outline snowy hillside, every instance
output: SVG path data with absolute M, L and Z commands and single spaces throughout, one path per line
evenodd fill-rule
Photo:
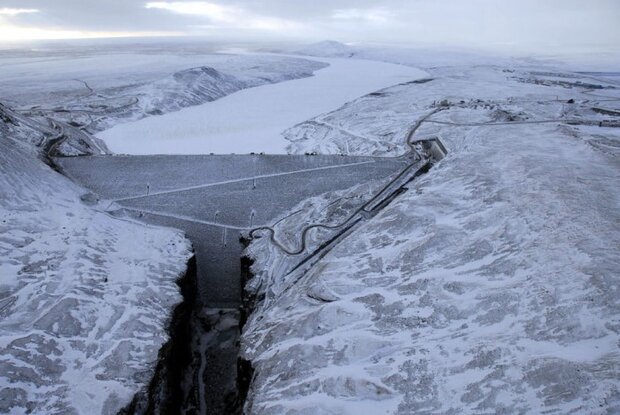
M 291 151 L 388 155 L 403 154 L 407 128 L 428 115 L 414 136 L 420 138 L 440 136 L 450 154 L 370 222 L 361 226 L 305 273 L 281 274 L 297 262 L 263 238 L 254 241 L 247 252 L 256 259 L 249 287 L 260 301 L 243 332 L 242 352 L 256 370 L 245 410 L 254 414 L 311 413 L 365 414 L 390 413 L 592 413 L 620 413 L 620 306 L 618 284 L 620 233 L 620 162 L 619 101 L 618 85 L 570 73 L 495 67 L 431 69 L 429 82 L 403 84 L 371 94 L 287 131 Z M 280 229 L 294 232 L 306 219 L 297 214 L 278 223 Z M 325 203 L 306 214 L 309 219 L 319 214 Z
M 418 69 L 401 65 L 363 60 L 334 58 L 321 58 L 312 63 L 322 68 L 316 71 L 313 76 L 246 89 L 217 100 L 163 115 L 117 125 L 96 135 L 115 153 L 136 154 L 168 154 L 215 153 L 219 154 L 261 152 L 272 154 L 286 153 L 287 142 L 281 134 L 284 130 L 319 114 L 333 110 L 358 97 L 384 87 L 425 77 L 426 73 Z M 215 84 L 227 89 L 228 77 Z M 290 58 L 273 56 L 272 59 L 281 59 L 285 66 Z M 165 108 L 171 105 L 165 102 L 157 104 Z M 249 60 L 259 59 L 254 55 L 247 55 Z M 153 92 L 148 97 L 159 97 L 158 93 Z
M 601 83 L 611 87 L 592 92 L 592 86 L 599 86 L 601 82 L 583 75 L 549 71 L 541 72 L 540 68 L 517 67 L 513 69 L 494 66 L 429 68 L 425 78 L 376 91 L 349 103 L 336 110 L 313 118 L 287 129 L 283 136 L 291 142 L 287 148 L 290 153 L 302 153 L 306 152 L 393 156 L 402 154 L 407 148 L 403 139 L 414 121 L 433 111 L 450 109 L 458 118 L 458 122 L 501 122 L 567 119 L 576 121 L 586 119 L 595 122 L 615 119 L 600 111 L 600 107 L 617 107 L 619 101 L 609 101 L 604 94 L 617 91 L 617 87 L 605 80 Z M 428 123 L 423 128 L 439 127 L 439 124 Z M 614 130 L 595 130 L 600 133 Z M 441 106 L 444 99 L 446 107 Z
M 0 413 L 58 413 L 113 414 L 130 402 L 134 394 L 147 386 L 153 373 L 160 348 L 168 339 L 166 330 L 173 308 L 182 300 L 176 280 L 184 274 L 186 264 L 192 253 L 188 242 L 180 232 L 114 219 L 98 210 L 96 198 L 52 170 L 38 159 L 38 151 L 31 146 L 42 140 L 40 131 L 17 120 L 4 118 L 0 125 Z
M 502 57 L 495 54 L 489 54 L 478 51 L 470 51 L 461 49 L 423 48 L 384 46 L 353 45 L 345 44 L 335 41 L 322 41 L 299 48 L 279 49 L 281 53 L 291 53 L 303 56 L 365 59 L 406 65 L 425 69 L 441 66 L 467 66 L 485 64 L 499 64 L 512 62 L 516 60 L 507 56 Z
M 322 57 L 351 57 L 359 52 L 358 48 L 353 47 L 339 42 L 326 40 L 302 47 L 293 51 L 295 54 Z
M 89 127 L 93 131 L 99 131 L 113 126 L 120 122 L 142 119 L 146 116 L 163 114 L 178 111 L 185 108 L 213 101 L 243 89 L 311 76 L 313 71 L 326 67 L 324 63 L 304 59 L 286 58 L 254 57 L 249 55 L 229 57 L 226 62 L 222 62 L 220 57 L 214 61 L 220 69 L 210 66 L 200 66 L 178 71 L 154 82 L 134 88 L 130 86 L 123 89 L 123 95 L 133 97 L 137 101 L 134 106 L 117 114 L 115 110 L 95 122 Z
M 122 122 L 141 119 L 148 116 L 159 115 L 215 100 L 242 89 L 311 76 L 314 71 L 324 68 L 326 64 L 312 60 L 290 57 L 193 53 L 165 49 L 147 53 L 139 50 L 122 54 L 115 50 L 77 50 L 60 55 L 41 52 L 26 55 L 16 52 L 14 57 L 6 51 L 0 70 L 0 94 L 3 103 L 21 113 L 44 123 L 46 116 L 90 133 L 98 132 Z
M 323 41 L 299 47 L 292 47 L 270 48 L 271 52 L 320 57 L 341 57 L 372 60 L 402 64 L 425 69 L 445 66 L 462 67 L 481 65 L 507 65 L 517 63 L 521 65 L 534 65 L 539 68 L 546 67 L 595 71 L 616 71 L 620 66 L 620 55 L 616 53 L 605 53 L 594 50 L 566 53 L 541 52 L 535 55 L 527 54 L 491 53 L 476 49 L 442 47 L 437 45 L 431 48 L 423 47 L 380 45 L 346 44 L 335 41 Z

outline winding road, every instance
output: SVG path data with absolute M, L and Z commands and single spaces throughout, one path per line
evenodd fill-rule
M 577 124 L 589 124 L 594 125 L 599 124 L 600 120 L 564 119 L 532 120 L 499 122 L 459 123 L 429 119 L 430 117 L 443 110 L 448 109 L 447 107 L 438 107 L 419 119 L 409 130 L 405 139 L 410 150 L 400 158 L 409 158 L 413 157 L 414 161 L 403 169 L 400 173 L 380 190 L 376 195 L 341 222 L 336 224 L 312 223 L 302 228 L 299 247 L 295 249 L 289 249 L 276 238 L 276 230 L 270 226 L 263 226 L 252 229 L 249 233 L 249 237 L 254 238 L 258 232 L 268 233 L 271 242 L 286 254 L 293 256 L 302 254 L 307 249 L 307 237 L 309 232 L 314 229 L 326 229 L 330 230 L 342 228 L 342 233 L 361 220 L 366 219 L 376 214 L 380 206 L 384 207 L 386 203 L 382 203 L 370 209 L 369 208 L 375 201 L 380 200 L 384 202 L 388 201 L 388 195 L 384 193 L 412 171 L 415 166 L 419 167 L 413 177 L 406 180 L 400 185 L 399 189 L 403 189 L 405 185 L 424 171 L 429 169 L 437 161 L 427 155 L 425 160 L 416 148 L 416 145 L 423 141 L 414 141 L 414 136 L 417 130 L 425 123 L 431 123 L 461 127 L 480 126 L 494 126 L 528 124 L 560 123 Z M 445 156 L 447 152 L 440 143 Z M 619 101 L 619 98 L 609 100 Z M 583 93 L 592 91 L 588 90 Z
M 405 191 L 405 185 L 419 175 L 427 171 L 437 160 L 426 151 L 421 154 L 422 146 L 431 147 L 434 139 L 436 145 L 445 156 L 445 148 L 436 138 L 429 140 L 414 140 L 415 134 L 424 123 L 429 123 L 459 127 L 473 127 L 554 123 L 583 124 L 599 124 L 600 120 L 590 120 L 561 118 L 541 120 L 526 120 L 516 121 L 459 123 L 432 119 L 432 116 L 441 111 L 449 109 L 449 106 L 440 106 L 433 109 L 414 123 L 405 136 L 405 142 L 409 148 L 408 152 L 396 158 L 407 160 L 407 165 L 369 200 L 355 210 L 342 221 L 334 224 L 326 223 L 312 223 L 303 227 L 300 232 L 300 243 L 292 249 L 279 240 L 275 226 L 263 225 L 249 229 L 248 235 L 250 239 L 268 234 L 271 242 L 278 248 L 288 255 L 295 256 L 305 252 L 308 245 L 308 236 L 311 231 L 316 229 L 339 230 L 339 234 L 344 233 L 354 225 L 375 215 L 401 192 Z M 120 202 L 197 189 L 229 183 L 235 183 L 262 178 L 294 173 L 296 171 L 263 175 L 259 175 L 231 180 L 185 187 L 116 199 L 113 201 Z M 181 215 L 168 215 L 164 213 L 128 207 L 124 209 L 139 211 L 208 225 L 237 230 L 248 230 L 246 227 L 225 225 L 214 221 L 205 221 Z M 53 155 L 58 147 L 66 138 L 63 125 L 50 119 L 51 124 L 58 133 L 55 137 L 49 138 L 51 143 L 48 152 Z M 583 94 L 608 101 L 618 101 L 620 98 L 616 98 L 594 94 L 592 90 L 584 90 Z M 307 169 L 310 171 L 342 167 L 339 165 Z M 75 80 L 83 83 L 90 92 L 95 93 L 86 82 Z M 501 101 L 490 101 L 486 103 L 497 104 Z M 516 102 L 519 100 L 509 100 L 509 102 Z M 343 133 L 352 134 L 349 130 Z M 545 102 L 541 100 L 534 100 L 538 102 Z M 557 100 L 545 100 L 551 102 Z
M 438 108 L 430 112 L 415 123 L 413 127 L 409 130 L 406 136 L 406 143 L 410 150 L 399 158 L 409 158 L 414 160 L 404 168 L 401 172 L 384 186 L 369 200 L 357 209 L 339 224 L 333 224 L 313 223 L 306 226 L 301 230 L 300 243 L 298 249 L 289 249 L 275 237 L 277 231 L 271 226 L 263 226 L 252 229 L 248 234 L 250 238 L 255 238 L 257 232 L 268 232 L 272 243 L 285 253 L 292 256 L 298 255 L 304 252 L 307 247 L 307 236 L 310 231 L 314 229 L 326 229 L 330 230 L 342 228 L 341 234 L 349 229 L 354 225 L 373 216 L 386 205 L 389 200 L 393 199 L 404 186 L 416 177 L 429 169 L 435 161 L 431 157 L 421 155 L 417 147 L 418 142 L 413 142 L 413 136 L 425 120 L 442 109 Z M 400 183 L 396 189 L 389 191 L 398 183 Z M 414 171 L 412 176 L 407 175 Z

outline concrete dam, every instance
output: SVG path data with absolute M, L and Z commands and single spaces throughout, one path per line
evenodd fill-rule
M 240 239 L 259 231 L 269 231 L 273 242 L 278 245 L 273 223 L 306 199 L 333 191 L 346 190 L 363 183 L 374 182 L 379 191 L 355 202 L 351 216 L 336 227 L 336 236 L 320 249 L 328 249 L 346 235 L 346 231 L 360 222 L 373 216 L 401 192 L 406 190 L 406 184 L 429 169 L 433 161 L 443 157 L 445 150 L 439 141 L 428 140 L 419 145 L 425 156 L 413 150 L 401 157 L 392 158 L 331 155 L 179 155 L 59 157 L 53 160 L 63 173 L 93 193 L 95 200 L 100 199 L 110 214 L 183 230 L 194 246 L 196 257 L 196 269 L 191 294 L 184 293 L 185 303 L 191 305 L 185 313 L 174 313 L 185 321 L 171 322 L 169 355 L 160 361 L 153 383 L 165 384 L 154 389 L 166 391 L 162 402 L 150 401 L 139 405 L 164 412 L 182 410 L 213 414 L 241 413 L 244 395 L 241 379 L 251 377 L 238 359 L 238 354 L 243 288 L 241 258 L 244 247 Z M 304 230 L 297 245 L 302 248 L 294 252 L 280 246 L 283 252 L 298 258 L 297 267 L 310 266 L 317 252 L 306 252 Z M 175 371 L 159 368 L 166 365 L 184 366 Z M 306 231 L 321 224 L 308 224 Z

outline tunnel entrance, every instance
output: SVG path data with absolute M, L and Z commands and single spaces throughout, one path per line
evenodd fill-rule
M 228 414 L 241 412 L 242 398 L 239 394 L 238 361 L 240 309 L 242 294 L 241 265 L 242 245 L 239 237 L 251 229 L 268 226 L 303 200 L 332 191 L 348 189 L 358 184 L 373 181 L 391 183 L 414 161 L 414 155 L 396 158 L 307 155 L 239 155 L 171 156 L 97 156 L 56 158 L 56 162 L 67 176 L 110 202 L 108 209 L 112 214 L 132 217 L 148 223 L 182 229 L 192 242 L 196 252 L 197 268 L 192 312 L 185 332 L 191 332 L 191 338 L 181 340 L 191 342 L 192 359 L 177 387 L 174 398 L 186 413 Z

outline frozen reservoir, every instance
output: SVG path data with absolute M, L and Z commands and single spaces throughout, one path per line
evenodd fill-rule
M 262 152 L 273 154 L 286 154 L 286 147 L 289 142 L 282 137 L 281 131 L 315 116 L 337 109 L 345 103 L 365 94 L 399 83 L 419 79 L 427 75 L 424 71 L 407 66 L 366 60 L 334 58 L 310 58 L 330 64 L 325 68 L 317 71 L 310 77 L 245 89 L 214 101 L 159 116 L 153 116 L 136 121 L 117 125 L 98 134 L 114 153 L 141 155 L 150 154 L 220 154 Z

